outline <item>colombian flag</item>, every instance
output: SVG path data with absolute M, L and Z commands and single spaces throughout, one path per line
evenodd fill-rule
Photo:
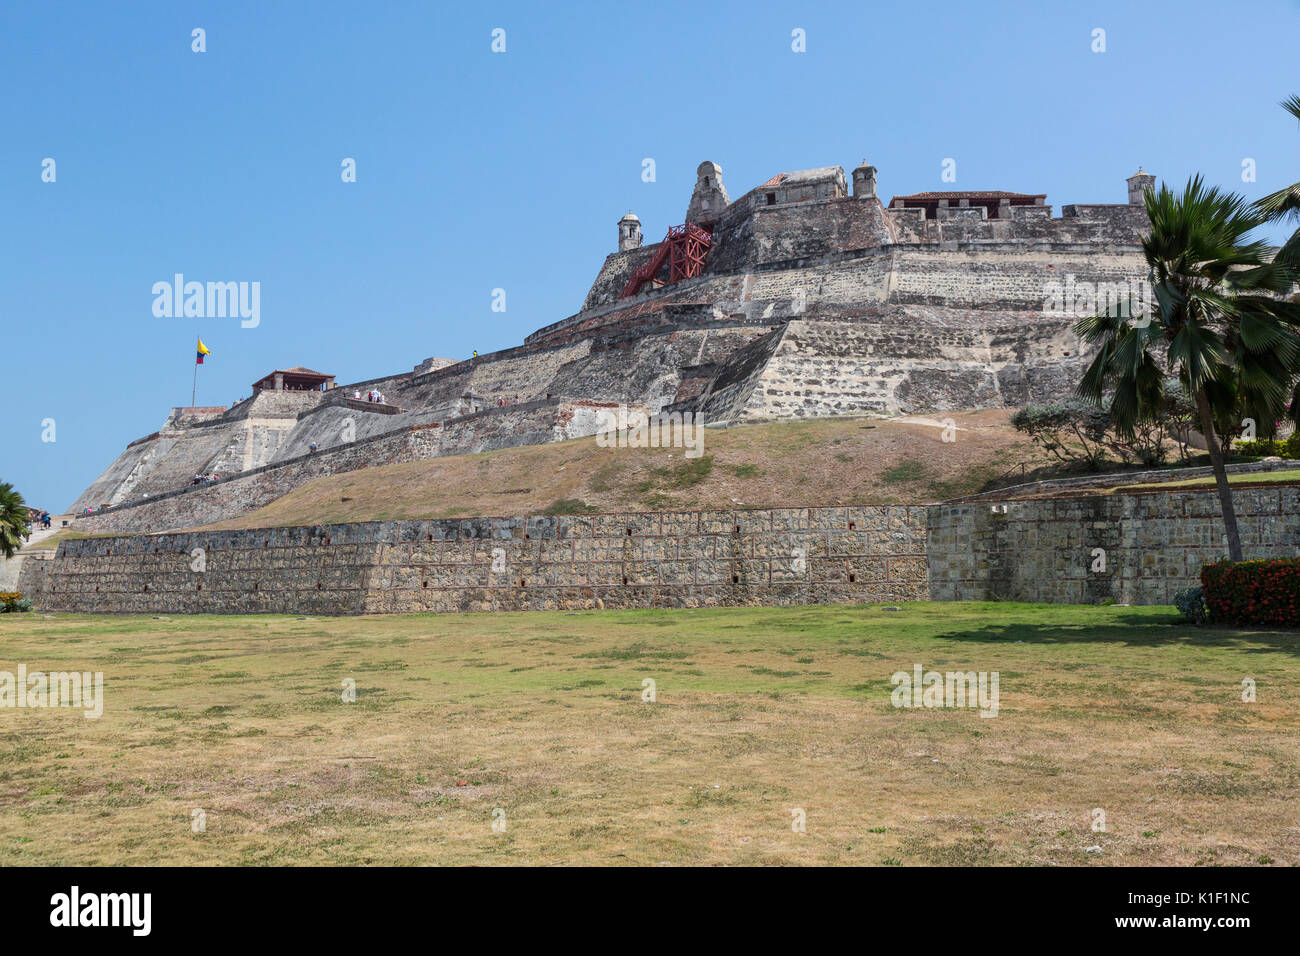
M 210 350 L 206 347 L 200 337 L 197 341 L 197 347 L 196 364 L 203 364 L 205 355 L 211 354 Z

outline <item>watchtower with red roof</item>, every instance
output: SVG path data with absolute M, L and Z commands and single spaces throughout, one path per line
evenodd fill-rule
M 255 393 L 264 390 L 287 391 L 324 391 L 335 387 L 335 376 L 298 366 L 285 370 L 276 370 L 251 385 Z

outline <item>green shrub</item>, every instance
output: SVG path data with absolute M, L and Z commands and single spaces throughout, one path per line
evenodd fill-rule
M 1246 456 L 1257 456 L 1261 457 L 1276 456 L 1288 459 L 1300 459 L 1300 430 L 1283 441 L 1265 439 L 1249 441 L 1241 441 L 1234 443 L 1233 450 L 1238 454 Z
M 1097 469 L 1105 458 L 1107 434 L 1112 425 L 1109 411 L 1072 398 L 1064 402 L 1045 405 L 1030 405 L 1012 414 L 1011 423 L 1016 430 L 1029 436 L 1031 440 L 1064 464 L 1081 462 L 1090 469 Z
M 899 483 L 915 481 L 925 476 L 926 470 L 923 463 L 913 460 L 905 460 L 883 472 L 880 479 L 886 483 Z
M 554 516 L 561 515 L 576 515 L 597 512 L 597 508 L 580 499 L 570 498 L 564 498 L 556 501 L 543 510 L 542 514 Z
M 1264 457 L 1271 456 L 1278 456 L 1282 454 L 1282 447 L 1277 441 L 1266 440 L 1237 441 L 1233 446 L 1233 451 L 1239 455 Z
M 709 476 L 713 467 L 714 459 L 711 455 L 692 459 L 688 458 L 680 464 L 663 468 L 652 469 L 652 474 L 662 480 L 665 487 L 676 488 L 684 488 L 699 483 Z
M 1237 563 L 1225 561 L 1203 566 L 1201 574 L 1204 602 L 1209 619 L 1215 623 L 1254 624 L 1288 627 L 1300 627 L 1300 558 L 1246 561 Z
M 1195 586 L 1179 590 L 1175 595 L 1174 604 L 1176 608 L 1188 622 L 1198 626 L 1206 623 L 1207 616 L 1202 587 Z

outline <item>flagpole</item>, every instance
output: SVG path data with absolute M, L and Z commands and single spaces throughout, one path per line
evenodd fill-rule
M 195 402 L 197 382 L 197 371 L 198 363 L 196 358 L 194 369 L 191 409 L 195 408 Z

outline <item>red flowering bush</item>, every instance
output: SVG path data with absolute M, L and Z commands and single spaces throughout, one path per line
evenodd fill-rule
M 1300 558 L 1245 561 L 1237 563 L 1224 561 L 1203 566 L 1201 576 L 1205 606 L 1211 622 L 1226 624 L 1255 624 L 1288 627 L 1300 627 Z

